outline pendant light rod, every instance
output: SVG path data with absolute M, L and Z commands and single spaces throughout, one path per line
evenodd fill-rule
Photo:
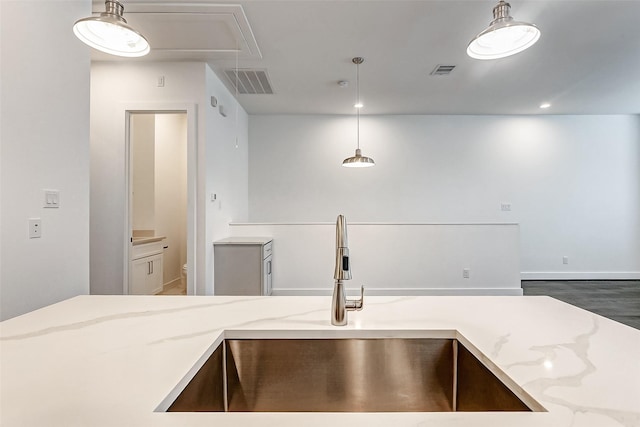
M 359 120 L 360 116 L 359 109 L 357 109 L 357 149 L 359 149 Z

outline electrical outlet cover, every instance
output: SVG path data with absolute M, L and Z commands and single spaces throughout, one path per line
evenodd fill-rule
M 30 218 L 28 222 L 29 222 L 29 238 L 40 238 L 42 233 L 42 228 L 41 219 L 39 218 Z

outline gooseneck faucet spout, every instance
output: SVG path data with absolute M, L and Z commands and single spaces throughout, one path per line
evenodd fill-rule
M 362 310 L 363 306 L 364 286 L 361 287 L 361 295 L 359 300 L 347 300 L 343 281 L 352 279 L 350 266 L 347 233 L 347 226 L 346 219 L 343 215 L 339 215 L 337 219 L 336 228 L 336 260 L 334 276 L 335 282 L 332 301 L 331 318 L 332 325 L 339 326 L 343 326 L 347 324 L 347 311 Z

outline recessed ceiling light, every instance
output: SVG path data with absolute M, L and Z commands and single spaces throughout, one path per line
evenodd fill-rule
M 539 108 L 544 109 L 546 109 L 552 106 L 551 105 L 550 103 L 543 103 L 541 104 L 540 104 Z

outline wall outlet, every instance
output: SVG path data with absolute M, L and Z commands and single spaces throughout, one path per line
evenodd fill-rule
M 470 278 L 470 269 L 468 268 L 464 268 L 463 271 L 463 278 L 468 279 Z
M 562 262 L 564 265 L 568 265 L 569 263 L 569 257 L 567 256 L 563 256 L 562 258 Z
M 164 87 L 165 85 L 165 76 L 158 76 L 157 81 L 157 87 Z
M 512 206 L 511 203 L 501 203 L 501 211 L 510 211 L 512 210 Z
M 41 227 L 42 229 L 41 219 L 39 218 L 31 218 L 28 220 L 29 226 L 29 237 L 30 239 L 35 238 L 40 238 L 42 232 Z

